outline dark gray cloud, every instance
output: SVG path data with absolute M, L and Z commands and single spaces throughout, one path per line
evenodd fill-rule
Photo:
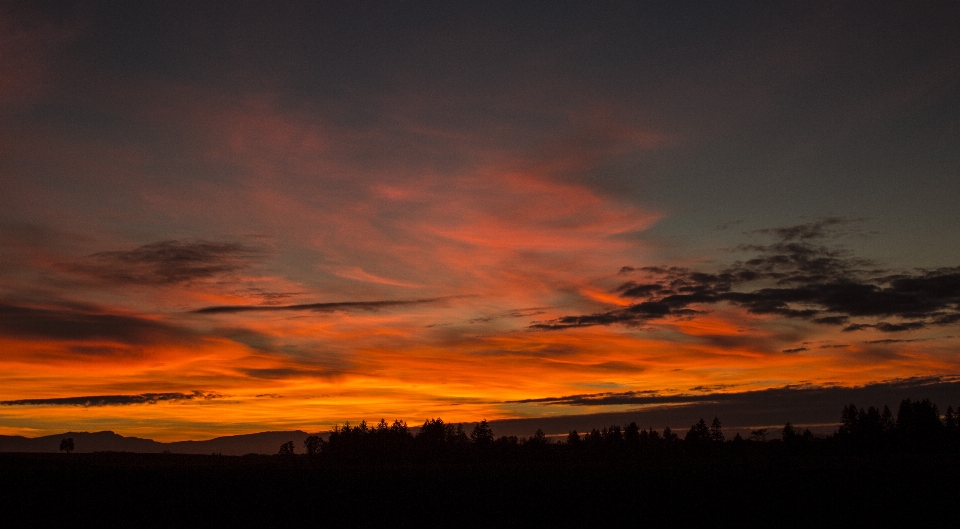
M 567 396 L 507 401 L 509 403 L 579 406 L 636 405 L 670 405 L 703 402 L 719 402 L 748 404 L 754 402 L 765 402 L 799 400 L 809 400 L 810 396 L 821 395 L 838 396 L 862 394 L 861 401 L 868 395 L 894 393 L 901 390 L 916 390 L 917 395 L 926 390 L 935 390 L 939 393 L 947 392 L 955 400 L 960 399 L 960 380 L 955 377 L 917 377 L 888 381 L 856 387 L 844 387 L 837 385 L 819 385 L 805 384 L 791 385 L 763 390 L 731 393 L 707 393 L 663 395 L 651 390 L 571 395 Z M 707 387 L 699 386 L 690 390 L 697 391 L 723 389 L 723 386 Z
M 846 316 L 825 316 L 827 317 L 816 318 L 812 320 L 816 323 L 831 325 L 842 325 L 846 323 L 850 318 Z
M 713 385 L 701 385 L 690 388 L 690 391 L 699 392 L 713 392 L 727 389 L 738 386 L 740 384 L 715 384 Z M 655 395 L 658 393 L 655 391 L 647 391 L 647 393 L 651 395 Z
M 280 311 L 304 311 L 323 312 L 346 311 L 352 310 L 375 311 L 381 309 L 401 306 L 436 303 L 451 298 L 431 298 L 415 300 L 389 300 L 317 303 L 288 305 L 230 305 L 205 307 L 191 312 L 198 314 L 223 314 L 249 312 Z
M 916 330 L 933 325 L 948 325 L 960 322 L 960 267 L 892 274 L 876 268 L 873 263 L 850 255 L 845 250 L 822 245 L 823 240 L 841 236 L 850 222 L 835 218 L 796 226 L 758 231 L 761 236 L 774 237 L 773 243 L 742 245 L 738 250 L 756 252 L 757 256 L 714 271 L 702 271 L 679 267 L 622 267 L 619 274 L 639 274 L 645 278 L 641 281 L 627 281 L 614 290 L 622 297 L 637 300 L 630 306 L 596 314 L 567 316 L 544 322 L 533 322 L 531 328 L 548 330 L 597 325 L 625 324 L 634 325 L 663 318 L 694 317 L 703 312 L 703 307 L 723 303 L 744 307 L 750 313 L 802 319 L 825 325 L 845 325 L 844 332 L 872 329 L 892 333 Z M 898 321 L 864 321 L 863 318 L 894 318 Z
M 40 399 L 29 399 L 0 401 L 0 405 L 5 406 L 72 406 L 95 407 L 140 404 L 155 404 L 161 402 L 221 399 L 223 395 L 215 393 L 205 393 L 197 390 L 191 393 L 147 393 L 135 395 L 109 395 Z
M 168 240 L 149 244 L 130 250 L 100 252 L 90 255 L 85 262 L 75 264 L 72 269 L 108 281 L 121 283 L 157 285 L 187 283 L 194 280 L 203 279 L 234 273 L 247 268 L 262 255 L 262 250 L 236 242 L 223 243 L 203 241 L 186 242 L 175 240 Z
M 67 308 L 38 308 L 0 303 L 0 335 L 65 341 L 80 340 L 107 340 L 129 344 L 183 343 L 196 341 L 198 337 L 191 331 L 141 317 Z
M 494 314 L 487 316 L 475 318 L 468 320 L 468 323 L 486 323 L 500 319 L 511 318 L 517 318 L 526 317 L 544 314 L 546 307 L 534 307 L 536 308 L 517 309 Z
M 920 329 L 926 327 L 928 323 L 923 321 L 915 321 L 896 323 L 892 323 L 883 321 L 876 324 L 853 324 L 848 326 L 843 329 L 844 332 L 852 332 L 872 328 L 884 332 L 901 332 Z

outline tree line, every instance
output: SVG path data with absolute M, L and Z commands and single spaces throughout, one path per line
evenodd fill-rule
M 390 425 L 383 419 L 373 427 L 366 423 L 337 425 L 326 439 L 314 434 L 304 441 L 303 454 L 344 462 L 389 462 L 404 459 L 436 460 L 463 457 L 514 457 L 558 455 L 577 457 L 615 453 L 664 455 L 662 453 L 693 454 L 721 453 L 728 450 L 784 449 L 814 449 L 822 451 L 960 451 L 960 411 L 949 406 L 943 415 L 930 399 L 916 400 L 904 399 L 894 415 L 888 406 L 861 408 L 849 403 L 840 413 L 840 427 L 830 436 L 816 436 L 808 429 L 801 430 L 788 422 L 778 431 L 757 428 L 745 439 L 738 433 L 730 439 L 725 436 L 720 419 L 716 416 L 709 424 L 702 418 L 681 436 L 667 427 L 661 431 L 640 428 L 635 421 L 623 426 L 614 425 L 581 433 L 574 430 L 561 439 L 550 439 L 539 429 L 530 437 L 496 436 L 485 418 L 467 432 L 463 424 L 446 423 L 441 418 L 427 419 L 415 433 L 405 421 L 397 420 Z M 292 441 L 280 447 L 280 455 L 292 456 L 298 452 Z

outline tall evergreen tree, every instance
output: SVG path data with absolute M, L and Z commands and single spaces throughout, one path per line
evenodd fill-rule
M 705 444 L 711 441 L 710 430 L 703 419 L 701 418 L 698 423 L 692 425 L 684 438 L 684 441 L 699 444 Z
M 485 446 L 493 443 L 494 439 L 494 435 L 485 418 L 474 427 L 474 428 L 470 435 L 470 440 L 475 444 L 479 446 Z
M 723 434 L 720 420 L 715 416 L 711 424 L 710 431 L 710 439 L 712 442 L 721 443 L 725 441 L 724 434 Z

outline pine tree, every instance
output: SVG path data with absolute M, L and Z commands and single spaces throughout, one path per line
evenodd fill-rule
M 485 418 L 481 422 L 476 425 L 470 435 L 470 439 L 474 444 L 484 446 L 490 444 L 494 441 L 494 435 Z
M 715 442 L 722 443 L 725 439 L 721 427 L 721 423 L 716 415 L 711 424 L 710 431 L 710 441 Z
M 697 424 L 692 425 L 690 430 L 687 433 L 684 439 L 687 442 L 702 444 L 709 443 L 711 438 L 710 431 L 702 417 Z

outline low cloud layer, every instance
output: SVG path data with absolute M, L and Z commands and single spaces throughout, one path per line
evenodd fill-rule
M 868 384 L 855 387 L 827 386 L 789 386 L 767 390 L 724 394 L 712 393 L 685 396 L 681 399 L 656 397 L 655 392 L 612 393 L 589 395 L 580 395 L 532 401 L 544 406 L 562 405 L 560 401 L 589 410 L 589 414 L 572 414 L 554 417 L 492 421 L 491 425 L 497 435 L 527 435 L 538 427 L 546 432 L 565 433 L 575 429 L 582 433 L 612 424 L 622 425 L 636 421 L 641 427 L 661 429 L 667 425 L 681 434 L 700 418 L 710 421 L 712 417 L 718 417 L 728 438 L 738 432 L 745 437 L 757 428 L 768 428 L 768 438 L 779 438 L 779 430 L 787 420 L 800 428 L 809 428 L 818 434 L 831 435 L 839 426 L 843 407 L 852 403 L 861 408 L 889 406 L 894 414 L 903 399 L 930 399 L 943 409 L 960 403 L 960 381 L 955 377 L 921 377 Z M 630 404 L 630 411 L 619 411 L 615 404 Z
M 850 255 L 842 249 L 829 246 L 826 242 L 847 234 L 857 226 L 842 219 L 828 219 L 802 225 L 759 231 L 759 235 L 775 238 L 770 244 L 742 245 L 739 250 L 757 252 L 755 257 L 712 272 L 672 266 L 622 267 L 621 275 L 638 277 L 622 283 L 615 291 L 619 296 L 634 301 L 630 306 L 596 314 L 566 316 L 532 324 L 531 328 L 552 330 L 589 326 L 619 324 L 633 325 L 670 318 L 694 318 L 706 312 L 710 306 L 723 303 L 744 308 L 750 313 L 807 320 L 821 325 L 842 326 L 843 331 L 851 332 L 869 329 L 893 333 L 954 324 L 960 321 L 960 267 L 954 267 L 896 273 L 880 269 L 871 262 Z
M 89 396 L 41 399 L 29 399 L 0 401 L 0 405 L 5 406 L 76 406 L 91 407 L 114 406 L 138 404 L 156 404 L 160 402 L 172 402 L 219 399 L 224 395 L 213 393 L 205 393 L 198 390 L 191 393 L 146 393 L 135 395 L 111 395 Z
M 916 377 L 900 380 L 887 381 L 858 387 L 845 387 L 838 385 L 792 385 L 755 391 L 718 393 L 713 390 L 721 388 L 692 387 L 689 392 L 671 395 L 663 395 L 655 391 L 636 391 L 583 394 L 512 401 L 508 403 L 574 406 L 649 405 L 669 405 L 712 402 L 733 403 L 746 405 L 752 403 L 789 402 L 795 400 L 807 401 L 814 397 L 828 397 L 832 399 L 846 397 L 853 399 L 875 401 L 879 396 L 904 392 L 916 394 L 931 393 L 952 395 L 955 400 L 960 386 L 960 377 Z

